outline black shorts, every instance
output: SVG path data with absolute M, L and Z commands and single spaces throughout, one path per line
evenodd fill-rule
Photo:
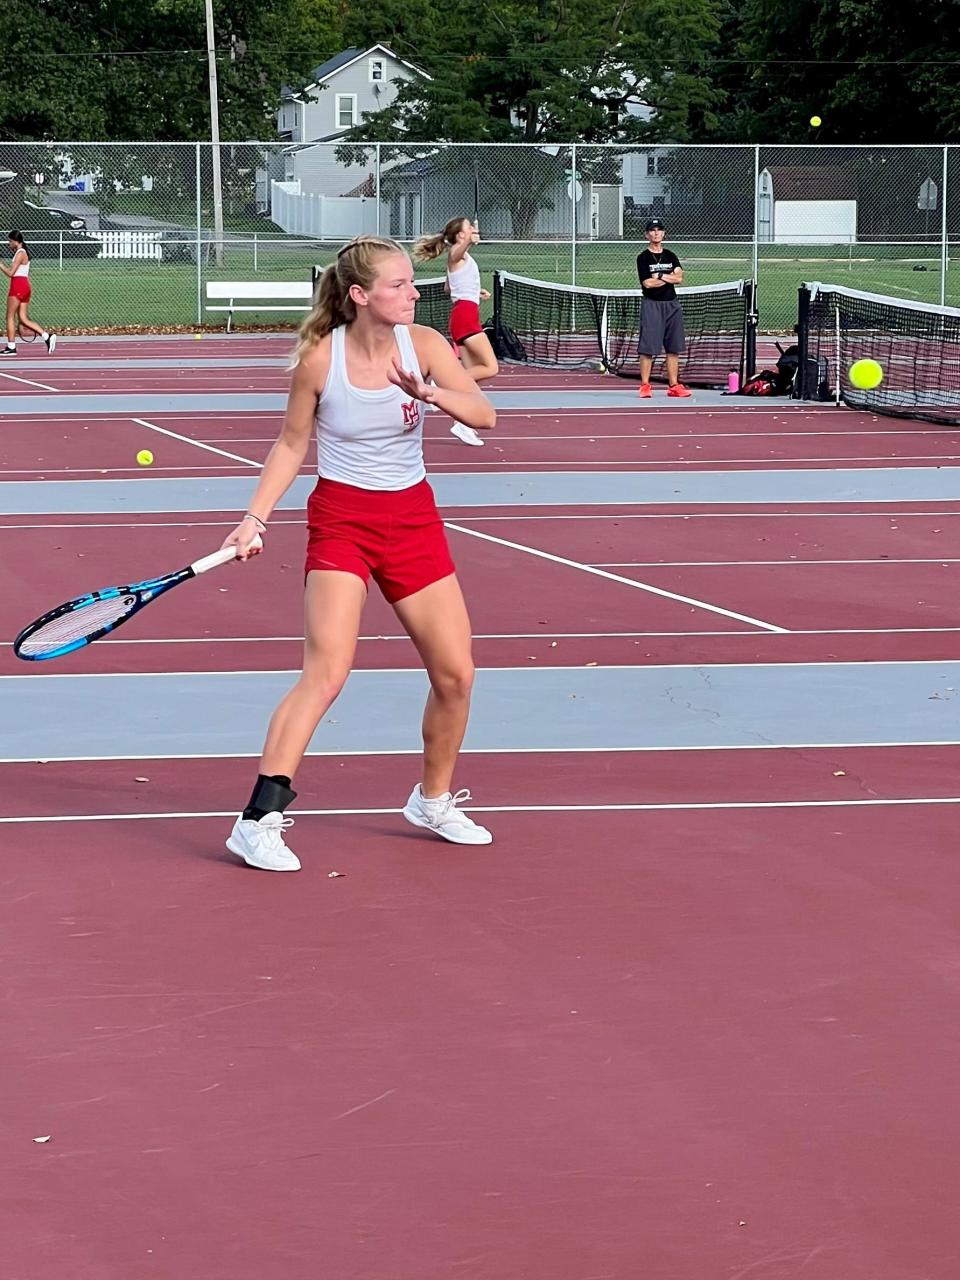
M 660 301 L 644 299 L 641 304 L 639 348 L 639 354 L 656 358 L 662 351 L 672 355 L 680 355 L 684 350 L 684 327 L 681 306 L 678 300 Z

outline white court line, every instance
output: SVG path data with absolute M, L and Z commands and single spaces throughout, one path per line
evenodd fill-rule
M 664 520 L 687 521 L 707 519 L 833 519 L 857 519 L 877 517 L 889 520 L 917 518 L 960 518 L 960 510 L 904 512 L 866 511 L 812 512 L 798 511 L 776 512 L 679 512 L 661 513 L 601 512 L 589 514 L 523 514 L 498 516 L 470 514 L 459 517 L 474 522 L 508 522 L 562 520 L 624 521 L 629 520 Z M 47 522 L 23 524 L 6 524 L 0 516 L 0 530 L 11 531 L 111 528 L 199 528 L 235 527 L 236 520 L 184 520 L 154 521 L 136 520 Z M 282 526 L 299 527 L 305 524 L 305 517 L 282 518 L 289 513 L 271 516 L 271 528 Z M 614 502 L 575 503 L 579 506 L 620 507 L 624 503 Z M 467 504 L 446 506 L 444 510 L 472 512 L 477 509 Z M 546 502 L 538 505 L 555 506 L 556 502 Z M 677 505 L 667 502 L 656 505 Z
M 813 567 L 829 565 L 863 565 L 880 564 L 885 565 L 934 564 L 945 565 L 960 563 L 960 558 L 943 557 L 929 558 L 911 558 L 897 559 L 885 557 L 879 558 L 845 559 L 824 559 L 752 560 L 719 562 L 715 561 L 684 562 L 593 562 L 595 567 L 610 568 L 626 567 L 649 568 L 684 567 L 740 567 L 795 566 Z
M 254 468 L 260 470 L 263 464 L 214 447 L 177 433 L 141 418 L 132 418 L 135 423 L 151 430 L 199 448 Z
M 533 633 L 473 633 L 473 640 L 598 639 L 671 639 L 724 637 L 772 638 L 774 634 L 794 637 L 952 634 L 960 632 L 960 626 L 935 627 L 810 629 L 758 634 L 755 629 L 660 631 L 589 632 L 570 633 L 544 630 Z M 250 636 L 246 637 L 205 635 L 197 637 L 125 638 L 121 636 L 107 636 L 97 643 L 100 647 L 119 646 L 303 643 L 304 636 Z M 396 634 L 358 636 L 358 642 L 398 641 L 412 643 L 406 633 Z M 771 663 L 766 665 L 814 665 L 812 660 L 800 659 L 795 662 Z M 14 641 L 0 639 L 0 648 L 12 648 Z M 954 659 L 938 659 L 925 661 L 933 664 Z M 704 662 L 696 665 L 724 665 Z M 206 670 L 189 674 L 207 674 Z M 750 662 L 751 666 L 764 664 Z
M 43 384 L 35 380 L 28 379 L 4 372 L 0 376 L 16 381 L 25 385 L 36 387 L 52 392 L 56 393 L 61 389 L 52 387 L 46 384 Z M 52 418 L 53 422 L 58 419 Z
M 445 520 L 445 527 L 482 540 L 490 542 L 618 583 L 675 601 L 699 608 L 773 632 L 787 633 L 788 629 L 732 611 L 689 597 L 602 570 L 586 564 L 477 531 Z
M 789 663 L 773 661 L 681 662 L 662 662 L 645 664 L 599 663 L 595 666 L 583 664 L 579 668 L 542 666 L 537 668 L 516 664 L 479 668 L 479 674 L 513 672 L 521 672 L 534 676 L 578 669 L 588 669 L 593 672 L 661 671 L 743 669 L 753 671 L 759 668 L 778 670 L 786 666 L 807 667 L 842 667 L 861 668 L 865 666 L 957 666 L 957 658 L 933 659 L 888 659 L 864 661 L 859 659 L 804 659 Z M 0 682 L 42 679 L 46 681 L 67 680 L 98 680 L 109 681 L 131 679 L 200 676 L 205 678 L 272 675 L 299 676 L 303 671 L 299 668 L 274 668 L 267 672 L 262 669 L 221 669 L 197 671 L 177 670 L 105 672 L 52 672 L 41 677 L 12 674 L 0 674 Z M 397 674 L 422 673 L 422 667 L 381 668 L 353 668 L 350 679 L 359 682 L 366 678 Z M 796 633 L 773 627 L 769 629 L 793 637 Z M 719 634 L 751 634 L 723 632 Z
M 460 756 L 569 755 L 593 755 L 747 751 L 825 751 L 898 748 L 912 750 L 919 747 L 960 747 L 960 739 L 908 741 L 812 743 L 797 742 L 780 744 L 759 742 L 749 744 L 646 746 L 607 745 L 594 747 L 474 748 L 461 748 Z M 258 759 L 262 753 L 259 748 L 255 751 L 239 752 L 235 751 L 172 753 L 128 753 L 105 755 L 59 755 L 55 757 L 0 757 L 0 764 L 47 764 L 133 761 Z M 342 757 L 423 757 L 422 745 L 413 748 L 385 750 L 339 748 L 327 751 L 309 750 L 306 755 L 313 758 Z M 230 816 L 235 816 L 236 809 L 230 811 Z
M 464 811 L 470 813 L 604 813 L 627 812 L 781 810 L 805 809 L 945 805 L 960 804 L 960 796 L 923 797 L 777 801 L 680 802 L 602 804 L 467 806 Z M 0 817 L 0 824 L 13 825 L 22 824 L 194 819 L 218 818 L 227 819 L 236 817 L 236 809 L 215 811 L 185 811 L 134 813 L 15 816 Z M 368 808 L 294 809 L 289 811 L 298 817 L 367 816 L 401 815 L 402 808 Z
M 791 440 L 810 437 L 836 438 L 841 436 L 868 437 L 912 436 L 949 434 L 960 439 L 960 428 L 944 428 L 913 432 L 891 430 L 879 432 L 870 431 L 778 432 L 732 432 L 638 433 L 633 430 L 617 433 L 538 433 L 530 435 L 502 434 L 495 431 L 488 437 L 491 442 L 544 441 L 548 440 L 571 441 L 584 441 L 639 439 L 642 433 L 645 443 L 664 440 L 690 441 L 728 439 L 780 439 Z M 276 434 L 266 437 L 225 437 L 205 438 L 205 442 L 213 444 L 248 443 L 266 444 L 275 442 Z M 449 442 L 448 432 L 424 436 L 425 442 Z
M 450 462 L 431 460 L 429 469 L 451 468 L 461 471 L 486 467 L 492 475 L 509 466 L 514 470 L 535 467 L 549 467 L 581 473 L 587 468 L 600 466 L 622 468 L 653 468 L 728 467 L 754 465 L 781 472 L 811 464 L 860 463 L 878 464 L 874 469 L 895 467 L 901 463 L 927 462 L 932 464 L 960 462 L 960 454 L 932 454 L 928 455 L 874 455 L 839 457 L 803 457 L 731 458 L 720 456 L 686 457 L 674 456 L 649 459 L 614 460 L 601 458 L 577 459 L 530 460 L 523 458 L 504 459 L 502 463 L 486 459 L 473 462 L 460 459 Z

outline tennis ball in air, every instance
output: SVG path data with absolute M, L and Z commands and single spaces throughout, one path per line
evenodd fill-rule
M 150 450 L 142 450 L 137 453 L 136 459 L 139 465 L 145 467 L 152 465 L 154 460 L 154 456 Z
M 811 127 L 815 128 L 819 128 L 822 124 L 822 120 L 820 116 L 816 115 L 811 117 L 809 122 Z
M 871 390 L 880 385 L 884 376 L 883 368 L 878 362 L 872 359 L 863 359 L 854 363 L 849 370 L 849 379 L 854 387 L 864 390 Z

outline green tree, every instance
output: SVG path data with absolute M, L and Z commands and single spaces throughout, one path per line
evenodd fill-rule
M 719 34 L 718 0 L 495 0 L 483 10 L 483 21 L 478 23 L 476 4 L 461 0 L 445 3 L 421 0 L 376 0 L 347 12 L 345 38 L 360 46 L 380 39 L 426 71 L 430 78 L 403 82 L 394 102 L 383 111 L 368 115 L 352 136 L 358 140 L 420 140 L 565 142 L 633 141 L 668 136 L 677 141 L 712 128 L 720 96 L 701 73 Z M 656 107 L 656 117 L 649 122 L 627 111 L 629 103 L 646 102 Z
M 712 64 L 714 80 L 726 103 L 717 131 L 724 139 L 757 142 L 861 143 L 942 142 L 949 140 L 960 125 L 960 85 L 956 72 L 960 41 L 956 4 L 935 0 L 919 0 L 908 6 L 884 0 L 741 0 L 725 14 L 722 44 L 727 57 Z M 816 114 L 824 121 L 819 130 L 812 130 L 808 121 Z

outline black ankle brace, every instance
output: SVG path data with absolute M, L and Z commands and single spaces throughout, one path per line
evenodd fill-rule
M 296 797 L 297 793 L 290 788 L 291 778 L 281 775 L 261 775 L 257 779 L 247 807 L 243 810 L 243 819 L 258 821 L 268 813 L 284 811 Z

